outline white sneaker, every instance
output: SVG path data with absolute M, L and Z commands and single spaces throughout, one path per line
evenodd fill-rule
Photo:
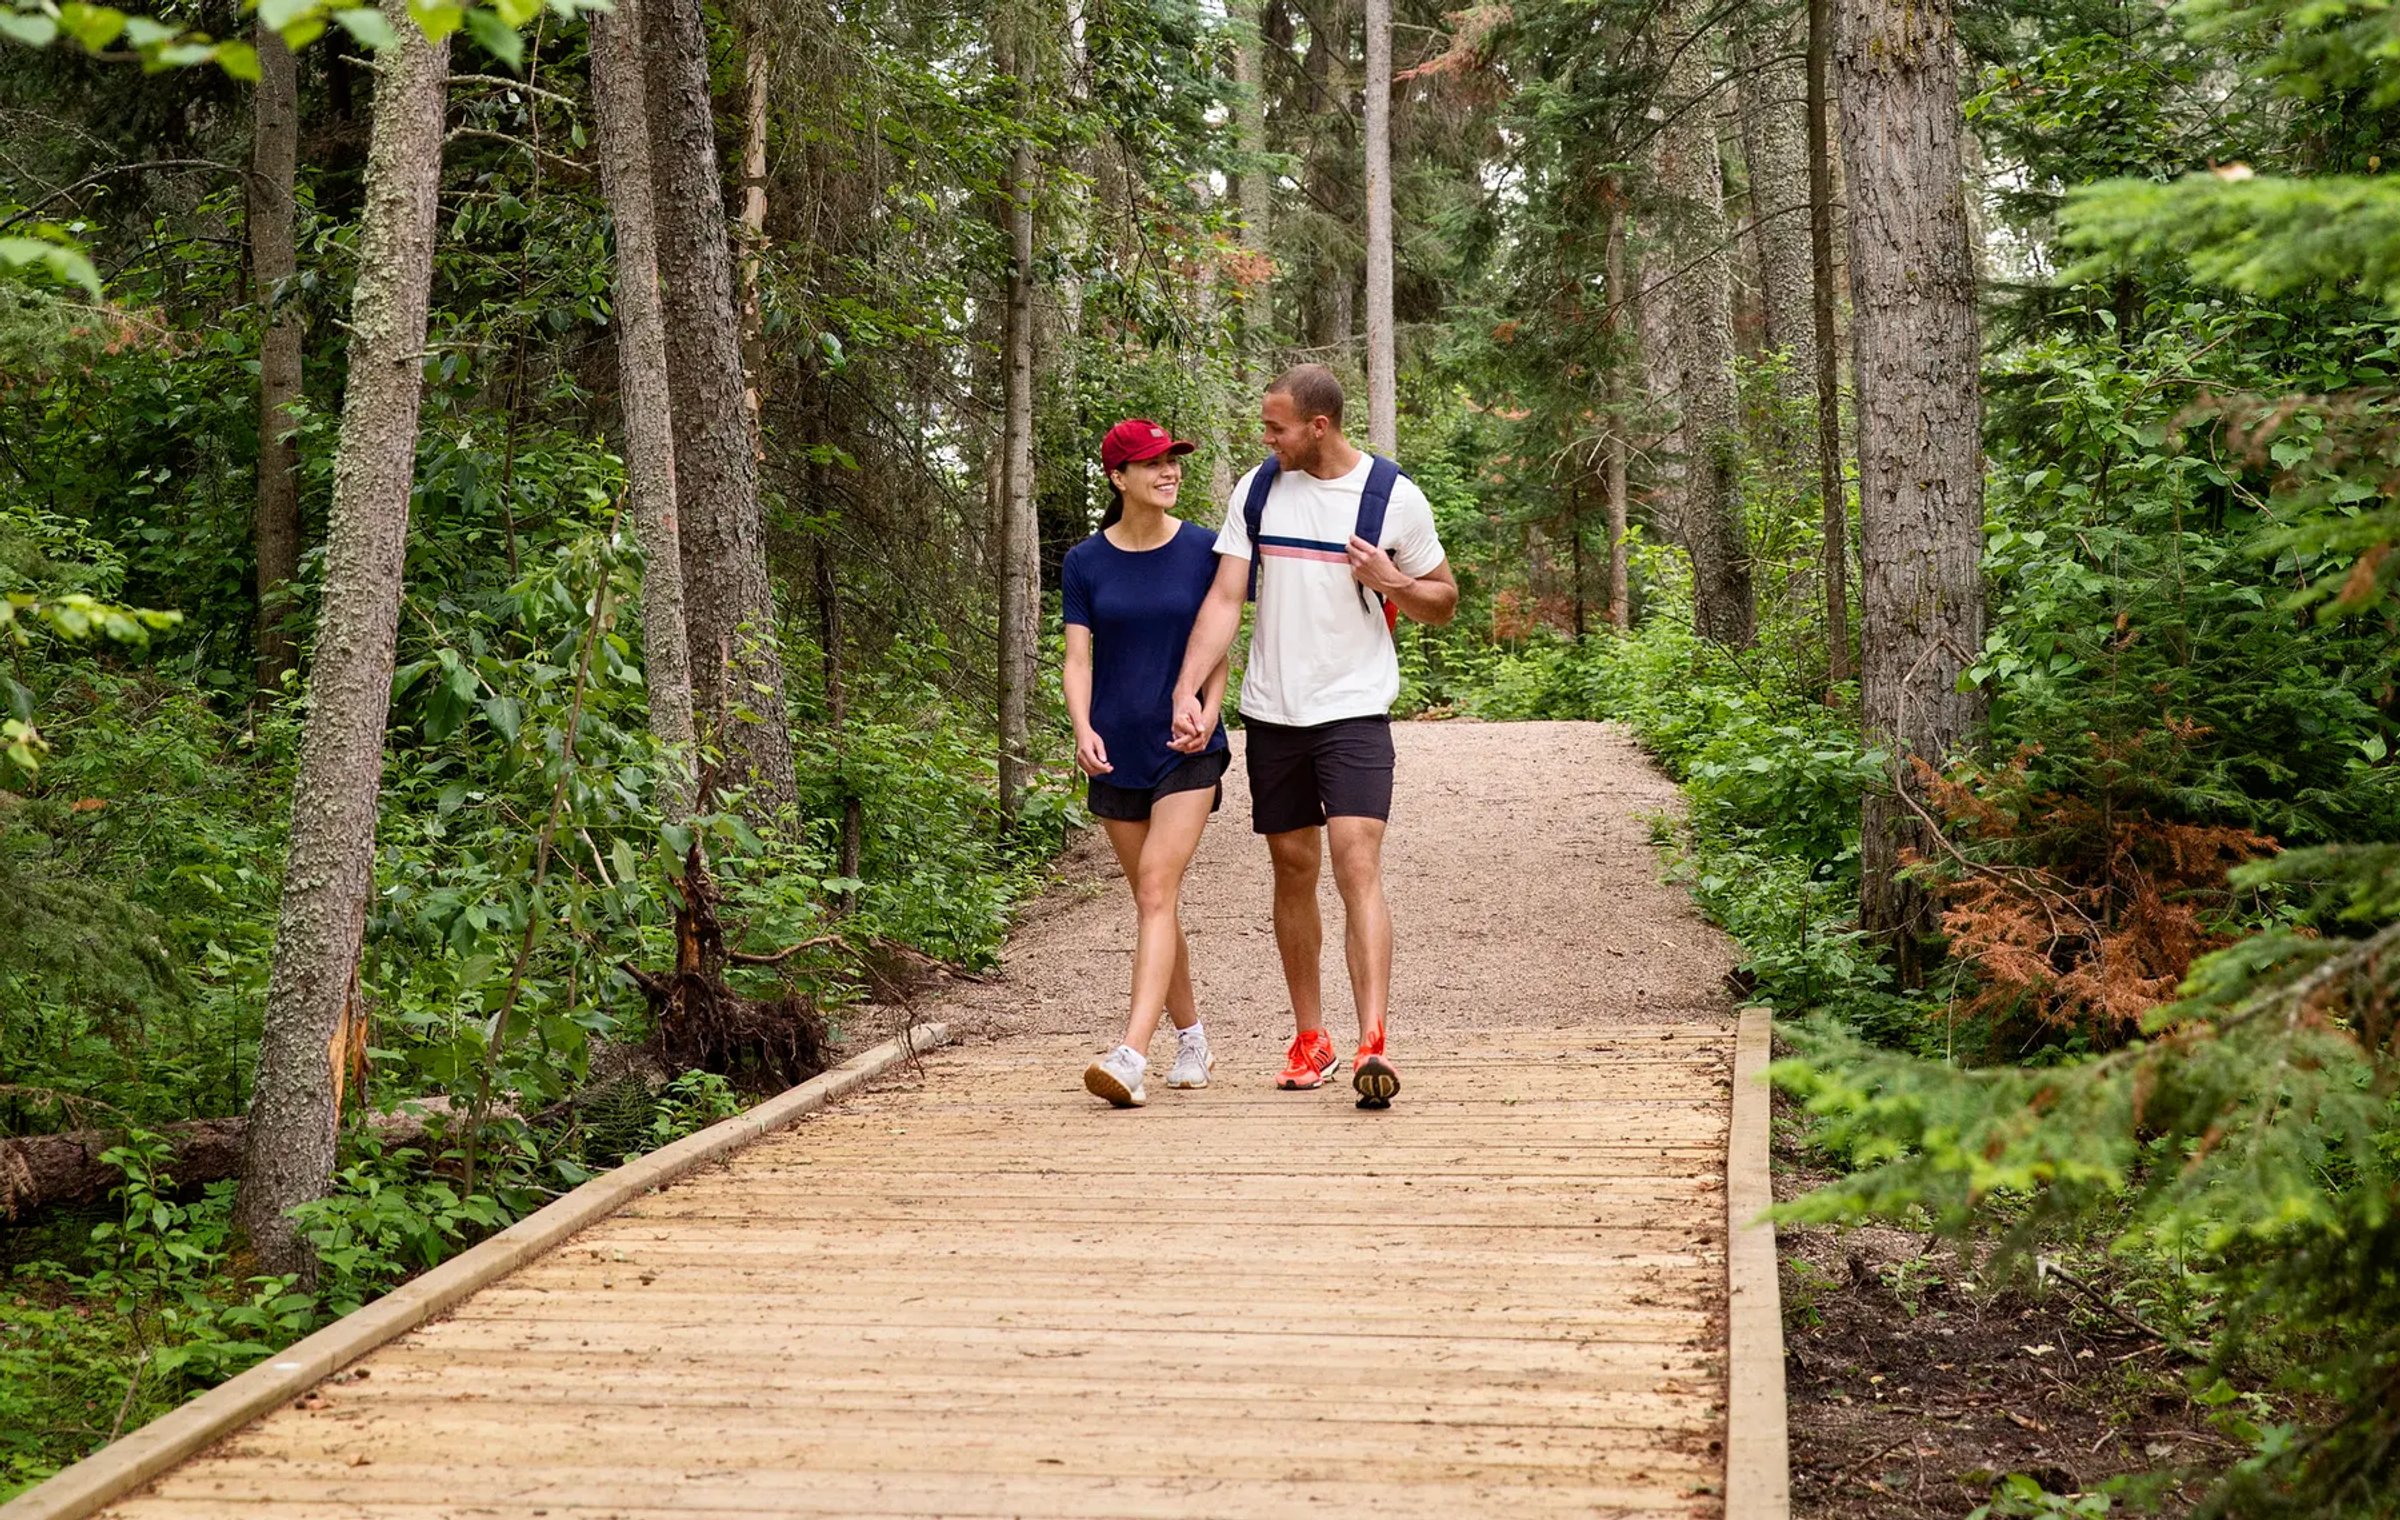
M 1084 1084 L 1089 1092 L 1120 1108 L 1138 1107 L 1147 1103 L 1143 1080 L 1147 1066 L 1146 1057 L 1129 1046 L 1122 1044 L 1088 1067 L 1084 1075 Z
M 1166 1085 L 1171 1089 L 1199 1089 L 1209 1086 L 1213 1057 L 1204 1028 L 1196 1024 L 1190 1030 L 1177 1030 L 1177 1058 L 1166 1079 Z

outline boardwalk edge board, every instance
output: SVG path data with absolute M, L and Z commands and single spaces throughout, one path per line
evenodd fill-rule
M 1735 1050 L 1734 1087 L 1727 1159 L 1729 1345 L 1725 1520 L 1788 1520 L 1790 1513 L 1789 1452 L 1783 1340 L 1775 1231 L 1763 1215 L 1772 1203 L 1770 1175 L 1770 1094 L 1764 1074 L 1771 1059 L 1772 1013 L 1766 1008 L 1741 1009 Z
M 313 1387 L 342 1368 L 408 1332 L 636 1199 L 799 1119 L 948 1039 L 945 1023 L 916 1024 L 901 1035 L 755 1107 L 595 1178 L 494 1236 L 158 1419 L 128 1434 L 0 1507 L 0 1520 L 78 1520 L 135 1491 L 185 1459 Z

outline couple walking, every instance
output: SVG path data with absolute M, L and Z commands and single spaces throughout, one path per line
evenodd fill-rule
M 1209 816 L 1218 808 L 1231 753 L 1218 715 L 1244 601 L 1258 607 L 1241 698 L 1255 833 L 1266 837 L 1274 874 L 1273 921 L 1296 1030 L 1277 1089 L 1315 1090 L 1339 1072 L 1340 1058 L 1322 1023 L 1318 883 L 1326 840 L 1345 913 L 1345 953 L 1361 1030 L 1352 1079 L 1362 1107 L 1387 1107 L 1401 1082 L 1385 1048 L 1393 936 L 1382 884 L 1382 850 L 1395 773 L 1389 710 L 1399 690 L 1394 618 L 1446 624 L 1458 597 L 1425 495 L 1390 462 L 1357 450 L 1343 434 L 1344 391 L 1330 369 L 1308 364 L 1283 372 L 1266 390 L 1260 412 L 1270 456 L 1237 483 L 1217 533 L 1176 517 L 1184 456 L 1195 448 L 1145 419 L 1112 427 L 1100 451 L 1114 498 L 1098 530 L 1064 557 L 1065 691 L 1093 815 L 1103 822 L 1136 902 L 1138 927 L 1125 1038 L 1084 1073 L 1087 1090 L 1120 1108 L 1146 1103 L 1147 1048 L 1163 1014 L 1178 1030 L 1169 1088 L 1206 1087 L 1213 1058 L 1194 998 L 1178 908 L 1182 882 Z

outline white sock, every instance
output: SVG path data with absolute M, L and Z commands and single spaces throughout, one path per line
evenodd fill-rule
M 1176 1033 L 1179 1043 L 1192 1043 L 1206 1039 L 1203 1024 L 1196 1021 L 1192 1026 L 1177 1028 Z
M 1130 1045 L 1122 1044 L 1118 1048 L 1118 1054 L 1129 1058 L 1137 1071 L 1146 1070 L 1147 1062 L 1146 1055 L 1133 1049 Z

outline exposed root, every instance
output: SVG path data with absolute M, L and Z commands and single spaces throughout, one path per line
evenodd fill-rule
M 722 898 L 695 844 L 677 887 L 675 970 L 662 976 L 625 963 L 623 969 L 643 990 L 654 1014 L 653 1048 L 671 1070 L 699 1069 L 722 1075 L 744 1091 L 769 1092 L 795 1085 L 823 1071 L 827 1063 L 827 1026 L 813 1000 L 794 989 L 770 999 L 751 998 L 728 987 L 724 974 L 729 961 L 717 907 Z

